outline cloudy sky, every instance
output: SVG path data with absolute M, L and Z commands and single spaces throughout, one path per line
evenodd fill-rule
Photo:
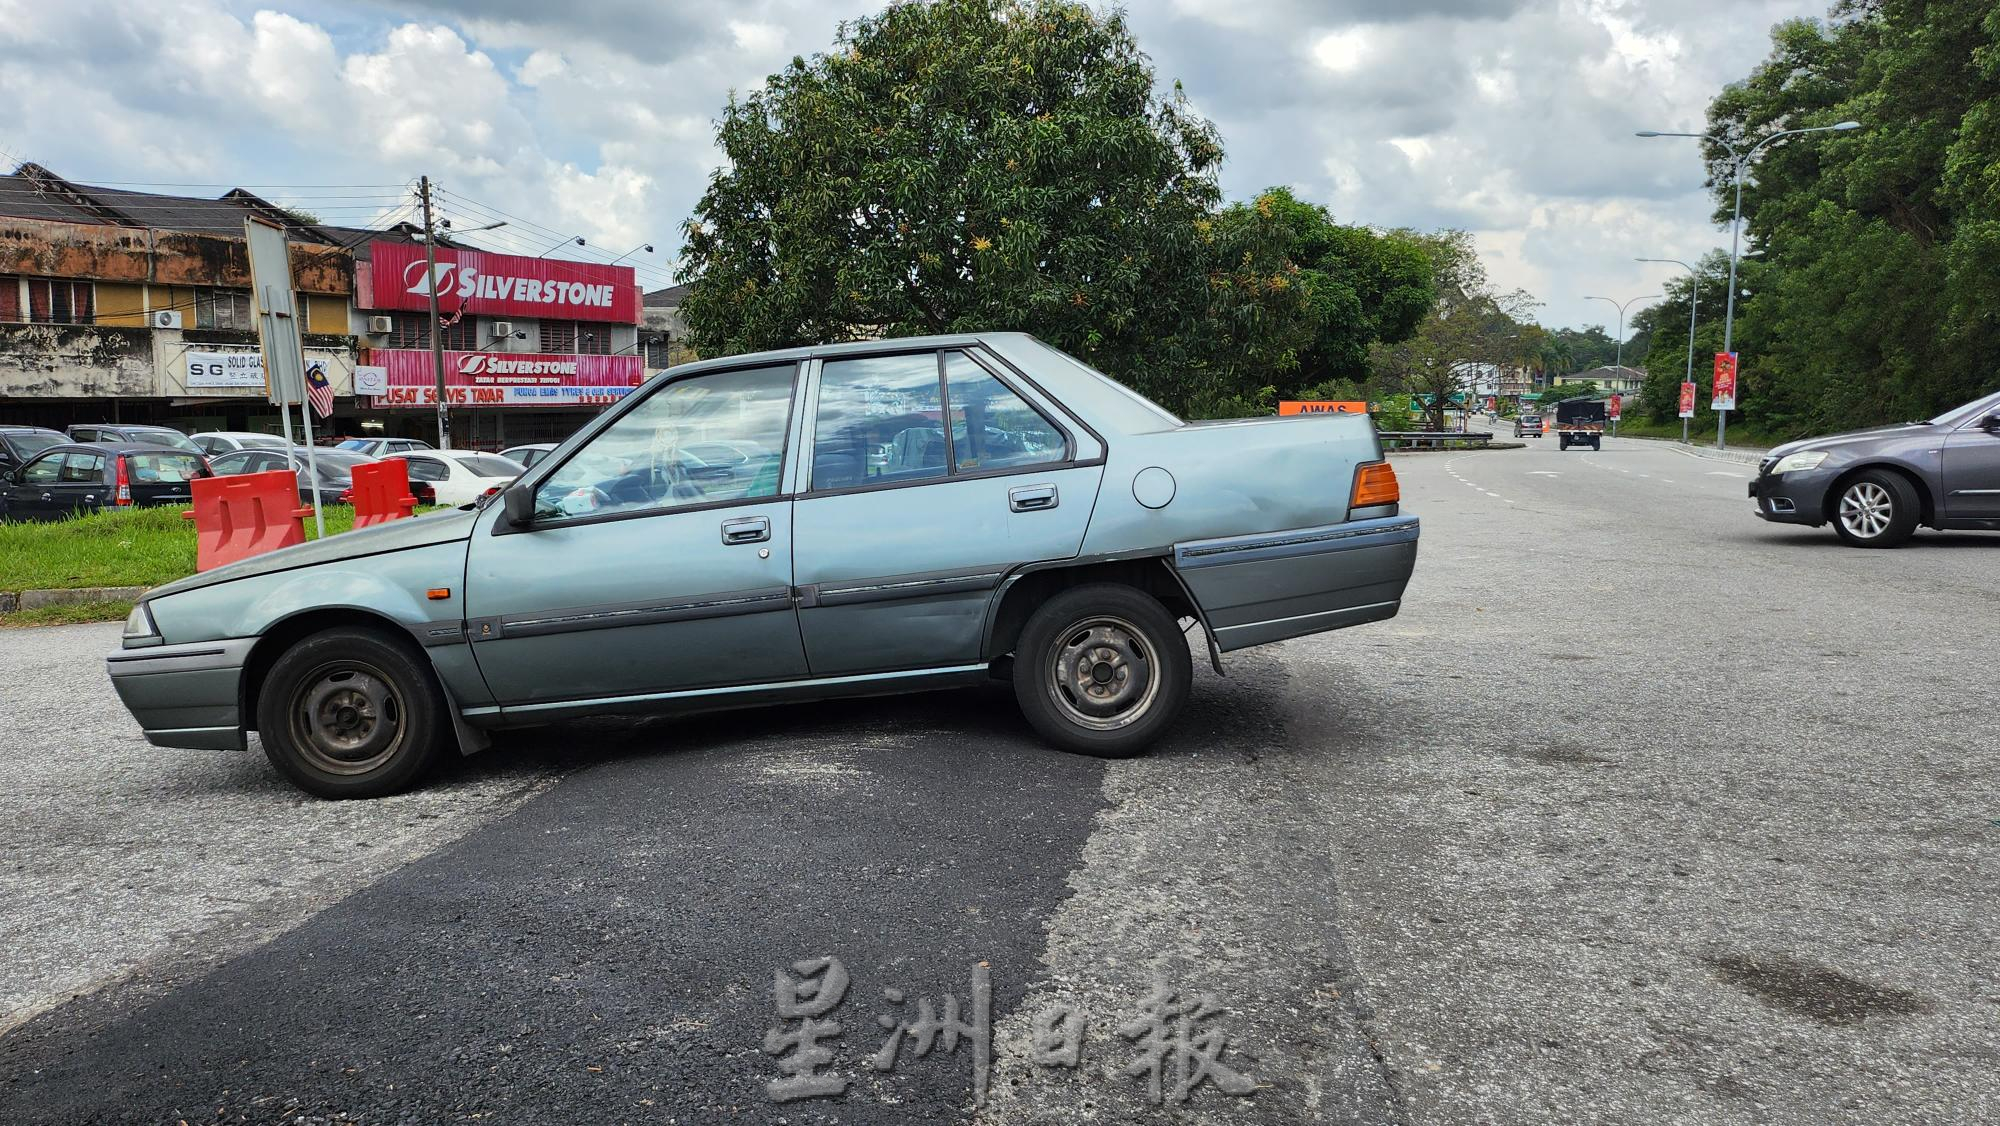
M 33 159 L 77 181 L 187 184 L 190 194 L 241 183 L 339 222 L 366 223 L 405 203 L 402 185 L 420 172 L 435 177 L 456 227 L 507 217 L 510 227 L 482 236 L 492 248 L 537 253 L 573 234 L 606 259 L 630 251 L 645 283 L 668 285 L 680 226 L 717 161 L 711 125 L 729 90 L 751 88 L 793 55 L 825 49 L 839 20 L 871 9 L 824 0 L 571 0 L 410 0 L 370 2 L 187 0 L 0 0 L 0 158 Z M 1129 19 L 1164 84 L 1178 79 L 1225 136 L 1224 189 L 1239 198 L 1280 182 L 1327 203 L 1344 222 L 1472 229 L 1496 282 L 1533 292 L 1549 325 L 1611 324 L 1616 312 L 1585 294 L 1625 298 L 1655 293 L 1674 269 L 1634 263 L 1633 256 L 1695 258 L 1727 237 L 1710 223 L 1693 141 L 1635 139 L 1635 129 L 1697 130 L 1712 94 L 1764 57 L 1772 23 L 1825 13 L 1823 0 L 1133 0 Z

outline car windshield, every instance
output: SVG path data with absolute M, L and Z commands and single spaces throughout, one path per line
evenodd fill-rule
M 2000 395 L 1991 395 L 1963 405 L 1928 421 L 1933 425 L 1944 427 L 1954 427 L 1960 425 L 1985 412 L 2000 410 Z
M 130 438 L 135 441 L 168 446 L 196 453 L 202 453 L 201 447 L 185 436 L 175 431 L 162 428 L 131 428 L 126 431 Z
M 241 448 L 268 449 L 281 449 L 285 447 L 286 443 L 282 437 L 273 435 L 239 435 L 233 437 Z
M 332 448 L 313 451 L 313 460 L 323 469 L 330 465 L 338 468 L 343 475 L 351 471 L 353 465 L 369 463 L 379 459 L 352 450 Z
M 525 468 L 519 463 L 497 455 L 462 455 L 455 459 L 472 474 L 483 477 L 512 477 L 520 474 Z
M 354 438 L 342 441 L 334 448 L 346 450 L 365 451 L 373 447 L 377 440 L 371 439 Z
M 54 446 L 68 441 L 67 437 L 59 434 L 26 433 L 13 435 L 8 439 L 11 445 L 17 449 L 22 461 Z

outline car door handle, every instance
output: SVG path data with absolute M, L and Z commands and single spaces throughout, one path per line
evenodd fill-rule
M 1016 487 L 1009 490 L 1009 502 L 1011 511 L 1020 512 L 1057 508 L 1059 502 L 1059 494 L 1056 486 L 1052 484 L 1042 484 Z
M 721 526 L 722 542 L 726 545 L 740 545 L 767 541 L 771 539 L 770 523 L 767 517 L 754 517 L 725 520 Z
M 39 498 L 43 501 L 52 501 L 53 497 L 51 493 L 43 492 Z

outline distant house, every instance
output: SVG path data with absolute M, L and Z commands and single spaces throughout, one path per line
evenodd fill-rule
M 641 339 L 647 370 L 653 371 L 695 358 L 687 345 L 689 335 L 686 323 L 678 309 L 692 286 L 685 283 L 644 293 L 642 303 Z
M 1623 366 L 1602 366 L 1596 368 L 1554 377 L 1553 386 L 1580 383 L 1595 383 L 1599 389 L 1609 392 L 1629 393 L 1638 391 L 1644 383 L 1646 373 L 1641 370 Z

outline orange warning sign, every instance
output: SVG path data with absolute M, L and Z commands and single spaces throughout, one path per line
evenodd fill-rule
M 1278 414 L 1282 416 L 1323 413 L 1368 413 L 1368 403 L 1358 401 L 1280 401 L 1278 405 Z

